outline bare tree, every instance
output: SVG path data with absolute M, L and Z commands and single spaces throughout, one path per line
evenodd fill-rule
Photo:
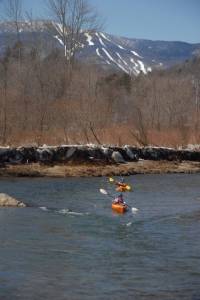
M 22 0 L 5 0 L 5 12 L 7 17 L 9 21 L 13 22 L 13 24 L 15 27 L 16 32 L 17 34 L 17 38 L 19 42 L 20 40 L 20 21 L 22 21 Z
M 98 19 L 98 15 L 95 11 L 89 4 L 87 0 L 48 0 L 48 6 L 51 12 L 58 23 L 57 25 L 57 29 L 64 46 L 64 55 L 66 56 L 69 63 L 73 63 L 75 55 L 77 51 L 81 46 L 81 38 L 83 30 L 87 30 L 91 31 L 101 27 L 100 22 Z
M 15 30 L 17 35 L 17 40 L 15 46 L 16 49 L 17 47 L 19 63 L 20 64 L 22 52 L 21 49 L 22 48 L 20 36 L 20 22 L 21 22 L 23 18 L 22 7 L 22 0 L 4 0 L 4 6 L 6 18 L 10 21 L 11 21 L 11 24 Z
M 64 55 L 67 56 L 67 26 L 68 12 L 69 0 L 48 0 L 48 6 L 50 11 L 56 20 L 59 24 L 57 24 L 57 29 L 59 33 L 61 38 L 64 45 Z
M 147 121 L 144 116 L 144 114 L 140 108 L 139 107 L 135 107 L 134 112 L 135 115 L 134 120 L 135 121 L 134 124 L 136 129 L 135 131 L 131 130 L 130 132 L 131 134 L 138 143 L 144 146 L 147 146 L 149 141 L 148 140 L 148 130 Z
M 2 130 L 1 139 L 3 144 L 5 144 L 7 140 L 7 128 L 8 110 L 8 67 L 9 61 L 7 56 L 2 62 L 2 66 L 1 73 L 3 75 L 2 78 L 2 89 L 1 87 L 2 93 L 1 92 L 2 96 L 1 98 L 2 100 L 1 106 L 2 122 Z

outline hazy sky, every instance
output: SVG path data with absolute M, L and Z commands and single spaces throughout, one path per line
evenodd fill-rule
M 200 42 L 200 0 L 88 0 L 92 5 L 97 8 L 100 14 L 106 21 L 104 30 L 109 33 L 135 38 L 143 38 L 155 40 L 178 40 L 192 42 Z M 47 10 L 44 9 L 46 0 L 23 0 L 25 8 L 28 10 L 32 9 L 34 14 L 41 18 L 47 17 Z

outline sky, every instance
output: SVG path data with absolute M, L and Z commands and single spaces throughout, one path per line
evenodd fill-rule
M 179 41 L 184 41 L 194 43 L 200 43 L 200 0 L 88 0 L 92 6 L 94 6 L 98 11 L 100 15 L 105 21 L 104 31 L 113 34 L 133 38 L 138 38 L 156 40 Z M 44 4 L 49 0 L 23 0 L 24 6 L 27 11 L 32 10 L 33 14 L 39 18 L 44 18 L 48 17 L 48 12 Z

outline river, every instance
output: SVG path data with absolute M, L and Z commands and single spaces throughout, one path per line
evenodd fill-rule
M 76 178 L 56 179 L 42 178 L 32 179 L 22 178 L 0 179 L 0 191 L 15 197 L 33 206 L 25 209 L 5 208 L 0 208 L 0 300 L 86 300 L 91 299 L 98 300 L 117 299 L 168 300 L 200 300 L 200 174 L 175 174 L 173 175 L 138 175 L 125 178 L 134 188 L 133 192 L 125 195 L 125 199 L 130 206 L 138 208 L 138 212 L 134 214 L 131 210 L 122 216 L 112 212 L 110 198 L 99 193 L 99 188 L 106 188 L 113 194 L 114 187 L 106 182 L 106 178 Z

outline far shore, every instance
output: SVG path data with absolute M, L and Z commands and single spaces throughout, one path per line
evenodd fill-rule
M 187 174 L 196 173 L 200 173 L 200 162 L 182 161 L 183 162 L 173 161 L 160 161 L 144 160 L 140 160 L 137 162 L 130 162 L 123 164 L 105 164 L 107 165 L 90 163 L 80 164 L 75 164 L 71 163 L 63 164 L 47 165 L 38 163 L 14 165 L 10 164 L 4 166 L 0 168 L 0 176 L 3 177 L 53 177 L 57 178 L 72 177 L 88 177 L 111 176 L 126 176 L 138 174 L 156 174 L 179 173 L 183 173 Z

